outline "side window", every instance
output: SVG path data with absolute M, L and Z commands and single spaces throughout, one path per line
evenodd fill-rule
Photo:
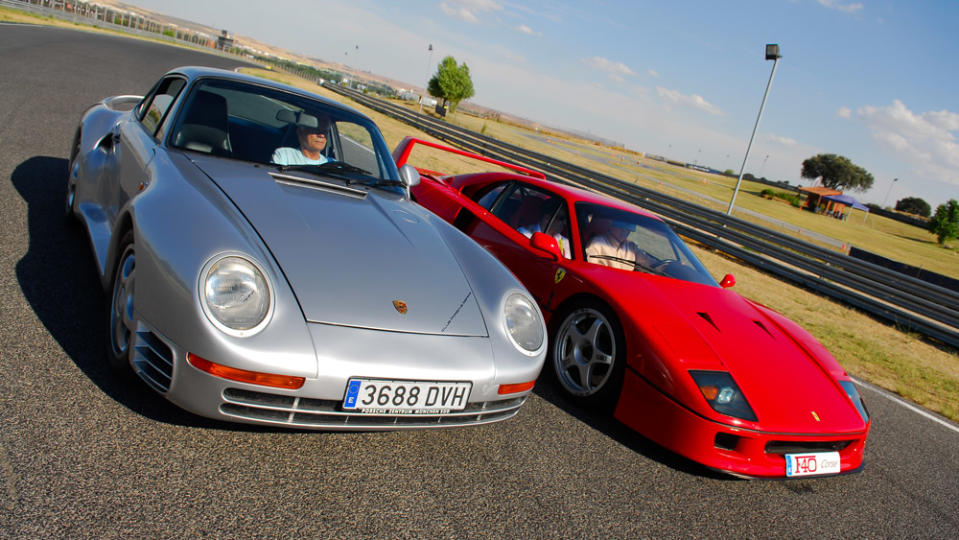
M 185 85 L 185 81 L 177 77 L 172 77 L 162 81 L 158 86 L 156 92 L 142 114 L 141 122 L 150 134 L 155 134 L 161 122 L 165 116 L 170 106 Z
M 490 189 L 482 191 L 478 193 L 479 197 L 478 199 L 475 198 L 478 205 L 488 210 L 490 210 L 503 192 L 508 184 L 503 184 L 497 185 Z
M 363 126 L 352 122 L 344 121 L 335 121 L 335 127 L 332 131 L 332 135 L 336 140 L 329 141 L 325 152 L 330 159 L 338 159 L 368 172 L 373 175 L 378 175 L 379 167 L 376 153 L 372 137 L 368 130 Z M 335 156 L 338 149 L 343 154 L 339 159 Z
M 535 232 L 544 232 L 547 223 L 557 208 L 558 199 L 552 195 L 526 185 L 517 183 L 512 191 L 498 202 L 492 213 L 513 228 L 528 236 Z

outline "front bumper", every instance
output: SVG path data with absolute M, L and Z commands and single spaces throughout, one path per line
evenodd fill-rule
M 617 419 L 646 437 L 676 453 L 707 467 L 737 476 L 774 478 L 786 476 L 786 453 L 839 452 L 841 474 L 862 470 L 863 454 L 868 431 L 845 433 L 791 434 L 754 431 L 716 422 L 699 415 L 668 397 L 632 371 L 627 370 L 622 393 L 614 414 Z
M 383 364 L 345 360 L 346 354 L 341 354 L 336 366 L 306 381 L 301 388 L 294 390 L 267 387 L 220 378 L 196 368 L 186 360 L 187 352 L 142 323 L 137 335 L 132 366 L 135 373 L 152 388 L 179 407 L 198 415 L 223 421 L 278 426 L 301 429 L 373 431 L 480 425 L 508 419 L 517 413 L 531 391 L 499 396 L 496 390 L 500 384 L 489 360 L 489 348 L 481 338 L 471 338 L 455 352 L 483 357 L 473 363 L 448 353 L 449 368 L 431 377 L 439 380 L 472 381 L 472 389 L 465 409 L 436 414 L 367 414 L 344 410 L 342 406 L 349 376 L 405 379 L 422 378 L 423 373 L 401 365 L 390 371 Z M 447 353 L 428 337 L 406 334 L 398 338 L 417 345 L 412 349 L 421 354 L 431 349 L 434 355 Z M 381 332 L 359 331 L 365 334 L 365 347 Z M 215 362 L 224 362 L 224 358 L 207 358 Z M 456 369 L 457 365 L 468 365 L 466 369 Z M 357 329 L 337 329 L 339 333 Z M 490 367 L 477 369 L 483 362 Z M 397 336 L 387 336 L 392 342 Z M 439 341 L 451 341 L 442 336 Z M 404 355 L 393 350 L 395 356 Z

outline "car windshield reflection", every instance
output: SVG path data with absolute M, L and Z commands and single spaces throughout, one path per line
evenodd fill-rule
M 717 283 L 702 264 L 665 222 L 645 215 L 602 205 L 580 202 L 575 205 L 583 249 L 583 259 L 592 264 L 627 270 L 638 271 L 718 287 Z
M 212 78 L 206 78 L 196 83 L 185 98 L 168 141 L 174 148 L 238 160 L 275 166 L 282 171 L 302 171 L 375 186 L 393 186 L 398 180 L 398 174 L 380 133 L 373 123 L 359 114 L 323 101 L 295 93 L 244 82 Z

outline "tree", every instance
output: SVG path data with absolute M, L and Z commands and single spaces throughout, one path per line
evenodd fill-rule
M 915 197 L 906 197 L 896 202 L 895 210 L 928 218 L 931 212 L 931 208 L 929 204 L 921 198 Z
M 468 67 L 465 63 L 457 65 L 455 58 L 447 55 L 438 66 L 436 74 L 429 80 L 427 90 L 430 95 L 444 100 L 444 107 L 448 102 L 450 113 L 454 112 L 459 102 L 475 95 L 473 86 Z
M 870 173 L 861 167 L 854 164 L 846 157 L 833 154 L 819 154 L 805 160 L 802 165 L 801 177 L 810 179 L 822 178 L 822 185 L 829 188 L 840 190 L 851 189 L 857 191 L 866 191 L 872 186 L 874 179 Z
M 937 235 L 938 244 L 944 244 L 946 240 L 959 237 L 959 201 L 951 198 L 947 203 L 938 206 L 934 215 L 929 222 L 929 231 Z

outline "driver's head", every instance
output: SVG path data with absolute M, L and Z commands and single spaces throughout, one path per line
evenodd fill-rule
M 329 125 L 329 121 L 323 118 L 317 118 L 317 126 L 311 126 L 301 125 L 297 126 L 297 133 L 301 149 L 313 152 L 320 152 L 326 147 Z
M 611 220 L 609 229 L 610 233 L 617 241 L 622 242 L 626 239 L 629 233 L 632 229 L 632 225 L 628 222 L 614 219 L 615 220 Z

